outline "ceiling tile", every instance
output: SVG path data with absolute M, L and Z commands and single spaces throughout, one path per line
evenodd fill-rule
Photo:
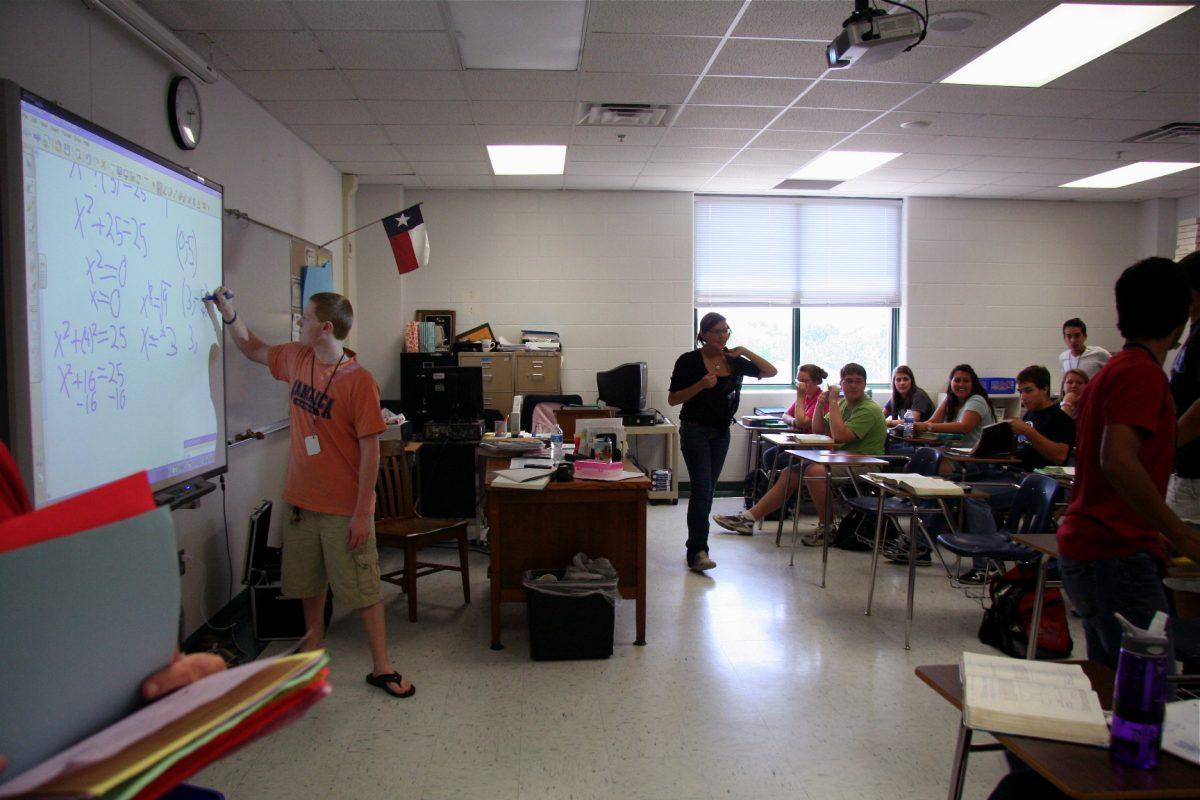
M 789 177 L 795 170 L 791 167 L 780 165 L 731 164 L 721 169 L 715 177 L 719 179 L 732 178 L 759 178 L 770 179 L 777 183 Z
M 420 177 L 408 175 L 397 176 L 389 175 L 359 175 L 359 179 L 360 184 L 369 185 L 400 185 L 411 188 L 422 188 L 426 185 Z
M 332 162 L 377 162 L 390 161 L 395 162 L 403 160 L 398 149 L 391 145 L 316 145 L 313 149 Z
M 949 184 L 937 182 L 922 182 L 910 184 L 906 188 L 904 194 L 914 196 L 931 196 L 954 197 L 960 196 L 965 189 L 970 188 L 972 184 Z
M 732 76 L 752 76 L 794 78 L 817 78 L 825 69 L 825 46 L 816 43 L 746 39 L 732 39 L 726 43 L 709 71 L 711 75 Z
M 876 181 L 871 179 L 869 175 L 862 178 L 844 182 L 833 189 L 833 193 L 842 194 L 865 195 L 875 195 L 899 197 L 904 195 L 908 187 L 915 184 L 900 182 Z
M 659 163 L 675 162 L 723 164 L 739 151 L 735 149 L 725 148 L 697 148 L 667 147 L 659 146 L 647 160 Z
M 228 73 L 240 69 L 233 59 L 214 43 L 211 37 L 205 33 L 189 31 L 176 31 L 176 35 L 188 46 L 209 63 L 209 65 L 221 72 Z M 327 61 L 326 66 L 331 66 Z
M 923 84 L 888 83 L 853 80 L 843 80 L 823 79 L 797 103 L 798 107 L 874 110 L 882 111 L 891 109 L 908 99 L 923 88 Z
M 654 176 L 644 176 L 636 178 L 635 189 L 644 190 L 677 191 L 698 191 L 703 183 L 704 179 L 698 178 Z
M 577 106 L 573 101 L 560 102 L 506 101 L 470 101 L 472 116 L 476 124 L 505 125 L 558 125 L 569 126 L 575 122 Z
M 1193 144 L 1142 143 L 1109 142 L 1105 143 L 1075 143 L 1077 148 L 1076 157 L 1089 159 L 1102 158 L 1116 158 L 1116 152 L 1120 151 L 1122 159 L 1131 161 L 1144 160 L 1200 161 L 1200 145 Z
M 394 144 L 437 144 L 448 145 L 481 144 L 475 125 L 388 125 L 383 128 L 390 142 Z
M 526 100 L 547 101 L 562 100 L 567 101 L 575 99 L 579 73 L 572 71 L 506 70 L 466 70 L 461 73 L 463 82 L 466 86 L 469 97 L 474 100 Z
M 780 111 L 776 108 L 764 108 L 748 106 L 696 106 L 688 105 L 681 110 L 674 123 L 674 127 L 689 128 L 726 128 L 760 130 L 769 123 Z
M 571 145 L 623 145 L 627 146 L 638 145 L 656 145 L 662 138 L 666 129 L 659 127 L 610 126 L 595 126 L 577 125 L 572 128 Z
M 572 131 L 571 126 L 557 126 L 535 125 L 522 126 L 514 125 L 479 125 L 477 129 L 480 142 L 485 145 L 493 144 L 540 145 L 569 145 Z
M 659 34 L 723 36 L 727 31 L 742 3 L 730 1 L 664 0 L 644 0 L 634 3 L 623 0 L 593 0 L 589 31 L 613 33 Z
M 1156 127 L 1153 123 L 1142 120 L 1098 119 L 1079 119 L 1075 120 L 1054 120 L 1057 124 L 1046 130 L 1031 134 L 1037 138 L 1079 141 L 1102 141 L 1118 143 L 1125 139 L 1138 135 Z
M 361 175 L 379 175 L 383 174 L 396 175 L 403 173 L 410 173 L 414 171 L 410 165 L 400 160 L 394 161 L 334 161 L 333 166 L 343 173 Z
M 494 179 L 496 187 L 507 188 L 534 189 L 554 189 L 563 187 L 564 180 L 563 176 L 539 175 L 523 175 L 521 176 L 495 176 Z
M 567 152 L 567 161 L 618 162 L 647 161 L 655 148 L 645 146 L 620 145 L 614 146 L 571 145 Z
M 1039 187 L 1055 187 L 1077 179 L 1079 175 L 1044 173 L 1011 173 L 992 181 L 993 185 Z
M 669 75 L 606 73 L 584 73 L 580 74 L 576 97 L 579 101 L 606 103 L 639 103 L 680 104 L 685 100 L 696 80 L 692 75 Z
M 452 162 L 411 162 L 411 170 L 421 175 L 485 175 L 489 176 L 493 174 L 490 164 L 486 161 L 468 161 Z
M 240 31 L 214 31 L 206 33 L 207 37 L 241 69 L 254 70 L 268 69 L 276 70 L 330 69 L 333 65 L 324 53 L 320 51 L 312 34 L 307 31 Z
M 491 188 L 495 186 L 495 178 L 491 175 L 461 175 L 447 174 L 437 175 L 431 174 L 422 176 L 423 185 L 429 188 Z
M 1050 84 L 1052 88 L 1069 88 L 1124 91 L 1140 91 L 1162 86 L 1175 89 L 1184 89 L 1200 85 L 1200 60 L 1191 55 L 1157 54 L 1111 52 L 1068 73 Z
M 916 154 L 906 153 L 889 162 L 889 167 L 893 165 L 898 168 L 925 170 L 938 170 L 942 171 L 964 167 L 974 159 L 970 156 L 938 155 Z
M 431 125 L 446 124 L 453 125 L 473 123 L 469 103 L 464 101 L 367 101 L 367 106 L 382 124 L 412 124 Z
M 461 72 L 450 71 L 348 70 L 341 72 L 360 99 L 432 100 L 461 100 L 467 97 L 460 79 Z
M 848 16 L 853 4 L 823 0 L 754 0 L 734 31 L 734 36 L 797 39 L 806 39 L 827 42 L 841 31 L 844 19 Z
M 446 32 L 421 32 L 356 30 L 352 31 L 318 31 L 316 34 L 325 51 L 338 67 L 345 69 L 386 69 L 405 70 L 458 69 L 459 63 Z
M 754 131 L 744 130 L 688 128 L 674 128 L 667 131 L 662 138 L 662 144 L 667 146 L 688 147 L 702 147 L 739 148 L 745 145 L 753 135 Z
M 916 83 L 931 83 L 941 80 L 982 53 L 984 49 L 968 47 L 937 47 L 923 45 L 886 62 L 862 67 L 853 66 L 855 80 L 873 80 Z
M 692 177 L 708 178 L 715 174 L 720 167 L 719 164 L 664 163 L 663 163 L 647 163 L 640 173 L 644 176 Z
M 1010 172 L 964 169 L 943 172 L 932 181 L 944 184 L 955 184 L 986 185 L 997 181 L 1011 174 Z
M 292 125 L 290 129 L 307 142 L 314 145 L 336 144 L 341 145 L 374 144 L 386 144 L 390 143 L 382 127 L 377 125 L 315 124 L 317 125 Z
M 583 57 L 583 70 L 587 72 L 626 72 L 683 75 L 699 75 L 706 65 L 719 40 L 710 38 L 598 33 L 587 36 Z
M 1006 0 L 1000 3 L 993 0 L 934 0 L 929 7 L 931 23 L 926 42 L 933 45 L 989 47 L 1008 37 L 1054 7 L 1056 3 L 1043 0 Z M 951 21 L 943 15 L 952 11 L 965 11 L 985 15 L 983 19 L 960 31 L 947 31 L 941 27 Z
M 863 129 L 863 133 L 877 133 L 928 136 L 961 134 L 972 128 L 983 118 L 983 114 L 959 114 L 928 112 L 892 112 Z M 903 123 L 924 122 L 930 123 L 927 128 L 902 128 Z
M 1005 116 L 990 114 L 982 117 L 961 133 L 996 138 L 1069 138 L 1052 134 L 1063 129 L 1063 125 L 1066 121 L 1061 118 L 1044 117 Z
M 813 150 L 823 150 L 833 146 L 846 137 L 844 133 L 795 131 L 784 131 L 768 130 L 763 132 L 749 144 L 750 148 Z
M 633 176 L 595 175 L 568 175 L 564 176 L 564 188 L 569 189 L 614 190 L 632 190 L 637 179 Z
M 704 191 L 757 193 L 770 191 L 780 181 L 771 177 L 739 177 L 733 176 L 725 177 L 718 175 L 706 180 L 703 187 Z
M 879 112 L 869 111 L 799 108 L 794 108 L 787 111 L 775 122 L 771 125 L 771 130 L 823 131 L 841 132 L 853 132 L 870 123 L 878 116 Z
M 229 72 L 228 76 L 238 87 L 259 101 L 278 100 L 292 100 L 311 101 L 352 99 L 356 96 L 335 70 L 297 70 L 293 71 L 261 71 Z
M 933 169 L 920 169 L 894 168 L 890 165 L 894 163 L 894 160 L 884 167 L 870 171 L 870 177 L 874 180 L 878 180 L 915 183 L 935 180 L 946 171 L 945 170 Z
M 747 149 L 736 156 L 732 163 L 747 165 L 777 165 L 790 167 L 794 171 L 818 155 L 819 151 L 793 150 L 769 150 Z
M 591 175 L 630 176 L 636 176 L 641 173 L 645 162 L 607 162 L 567 162 L 565 170 L 568 176 Z
M 400 145 L 399 149 L 408 161 L 413 162 L 446 161 L 488 162 L 486 151 L 482 146 L 458 145 Z
M 1149 92 L 1127 95 L 1127 99 L 1097 109 L 1086 116 L 1098 118 L 1132 119 L 1159 122 L 1200 120 L 1200 94 L 1177 92 L 1167 93 Z
M 1011 94 L 1006 98 L 996 97 L 986 110 L 991 113 L 1010 115 L 1062 117 L 1070 118 L 1087 116 L 1098 110 L 1115 105 L 1136 96 L 1130 92 L 1102 91 L 1038 87 Z
M 811 85 L 812 81 L 796 79 L 722 77 L 709 76 L 702 79 L 699 87 L 690 100 L 690 104 L 734 106 L 732 105 L 787 107 L 806 88 Z
M 1026 158 L 1007 156 L 988 156 L 975 161 L 972 166 L 980 170 L 1009 173 L 1016 172 L 1073 174 L 1078 175 L 1090 175 L 1118 167 L 1120 163 L 1114 160 L 1054 159 Z
M 260 0 L 250 3 L 239 0 L 210 0 L 186 3 L 175 0 L 142 0 L 141 4 L 158 20 L 173 30 L 211 31 L 216 30 L 294 30 L 302 27 L 301 21 L 291 12 L 289 3 L 278 0 Z
M 1193 56 L 1200 55 L 1200 13 L 1194 5 L 1191 10 L 1182 14 L 1169 22 L 1148 32 L 1119 48 L 1117 52 L 1146 53 L 1156 54 L 1161 53 L 1189 54 Z
M 897 110 L 905 112 L 924 112 L 979 113 L 983 111 L 1001 112 L 1008 104 L 1020 101 L 1032 91 L 1026 88 L 971 86 L 944 84 L 939 84 L 931 86 L 907 101 Z
M 291 4 L 307 25 L 314 30 L 369 30 L 373 31 L 394 30 L 410 31 L 441 30 L 445 28 L 439 9 L 439 3 L 429 0 L 406 0 L 402 2 L 346 2 L 342 0 L 295 0 Z
M 345 124 L 369 124 L 374 122 L 374 118 L 363 102 L 355 100 L 334 100 L 330 101 L 312 100 L 282 100 L 262 102 L 263 107 L 276 118 L 289 125 L 321 124 L 333 119 Z

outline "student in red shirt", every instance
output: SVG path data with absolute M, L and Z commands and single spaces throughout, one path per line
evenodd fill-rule
M 1113 615 L 1117 611 L 1135 625 L 1146 627 L 1157 610 L 1168 611 L 1168 600 L 1161 580 L 1168 559 L 1164 540 L 1180 552 L 1200 562 L 1200 538 L 1167 507 L 1164 497 L 1174 457 L 1176 426 L 1175 408 L 1162 366 L 1169 350 L 1177 345 L 1188 315 L 1190 300 L 1189 286 L 1174 261 L 1150 257 L 1124 270 L 1115 287 L 1118 327 L 1127 343 L 1084 388 L 1079 405 L 1075 489 L 1057 534 L 1064 584 L 1073 605 L 1082 617 L 1086 636 L 1088 658 L 1116 668 L 1122 629 Z
M 270 347 L 248 330 L 231 303 L 232 294 L 223 286 L 214 291 L 215 304 L 238 349 L 250 360 L 266 365 L 274 378 L 289 383 L 291 446 L 283 496 L 291 513 L 283 535 L 282 588 L 284 596 L 301 598 L 308 632 L 302 647 L 315 650 L 323 643 L 323 614 L 327 587 L 338 601 L 357 609 L 367 634 L 373 665 L 365 680 L 396 697 L 410 697 L 416 689 L 392 667 L 387 650 L 386 630 L 374 529 L 375 487 L 380 460 L 378 436 L 386 429 L 380 409 L 378 387 L 372 375 L 357 362 L 356 354 L 342 345 L 353 323 L 353 310 L 347 298 L 335 293 L 315 293 L 303 309 L 299 341 Z

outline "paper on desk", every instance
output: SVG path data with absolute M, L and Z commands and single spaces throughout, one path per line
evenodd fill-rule
M 638 478 L 645 477 L 643 473 L 639 471 L 622 470 L 621 472 L 601 477 L 591 475 L 583 476 L 578 476 L 581 480 L 616 481 L 624 480 L 632 478 Z
M 278 677 L 287 679 L 310 668 L 324 656 L 324 651 L 313 651 L 277 659 L 255 662 L 213 675 L 183 688 L 132 714 L 0 786 L 0 798 L 26 793 L 50 783 L 57 787 L 74 786 L 79 773 L 140 744 L 147 743 L 187 716 L 207 717 L 221 711 L 236 711 L 259 700 L 278 685 L 275 681 L 260 688 L 253 679 L 261 673 L 283 673 Z M 189 726 L 169 741 L 164 740 L 126 767 L 113 774 L 88 778 L 89 788 L 100 794 L 154 762 L 168 744 L 177 746 L 193 739 L 220 723 L 226 715 L 222 714 L 210 720 L 199 719 L 197 726 Z M 249 690 L 248 696 L 240 698 L 238 689 Z M 226 698 L 232 701 L 230 705 L 221 704 Z
M 1165 718 L 1162 739 L 1162 746 L 1164 750 L 1200 767 L 1200 699 L 1168 703 L 1165 707 Z
M 496 475 L 517 482 L 521 483 L 549 476 L 549 470 L 544 468 L 520 467 L 522 468 L 512 468 L 496 471 Z
M 526 457 L 515 457 L 510 460 L 511 468 L 522 468 L 535 465 L 544 465 L 549 466 L 553 463 L 549 456 L 530 456 Z
M 550 478 L 549 471 L 541 470 L 543 474 L 541 478 L 536 478 L 524 481 L 516 481 L 499 474 L 494 477 L 490 485 L 493 487 L 538 490 L 543 489 L 548 485 Z

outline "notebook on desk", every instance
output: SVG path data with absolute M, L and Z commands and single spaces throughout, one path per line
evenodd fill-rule
M 950 452 L 956 455 L 978 458 L 997 458 L 1013 455 L 1015 442 L 1011 427 L 1006 421 L 985 426 L 977 443 L 972 448 L 960 447 L 947 448 Z

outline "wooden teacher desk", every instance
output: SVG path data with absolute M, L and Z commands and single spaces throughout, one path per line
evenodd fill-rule
M 491 486 L 495 475 L 488 475 L 486 500 L 490 557 L 491 649 L 501 649 L 500 603 L 526 601 L 522 580 L 527 569 L 564 569 L 578 552 L 609 559 L 618 574 L 620 596 L 636 601 L 636 645 L 645 645 L 646 597 L 646 518 L 650 479 L 643 477 L 612 482 L 579 480 L 548 484 L 544 489 L 536 490 Z M 508 460 L 491 459 L 488 468 L 503 468 Z M 636 469 L 627 462 L 626 469 Z

